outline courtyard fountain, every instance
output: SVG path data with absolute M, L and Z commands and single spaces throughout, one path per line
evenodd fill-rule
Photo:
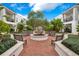
M 36 41 L 47 40 L 48 38 L 48 33 L 47 35 L 41 26 L 38 27 L 36 27 L 36 29 L 32 32 L 34 33 L 30 35 L 32 40 L 38 40 Z

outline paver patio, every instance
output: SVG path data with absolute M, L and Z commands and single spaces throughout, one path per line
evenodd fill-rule
M 20 54 L 20 56 L 58 56 L 58 55 L 54 48 L 54 45 L 51 45 L 51 39 L 52 39 L 54 38 L 49 36 L 48 40 L 40 41 L 35 41 L 30 39 L 30 36 L 26 36 L 28 37 L 23 37 L 27 40 L 27 44 L 25 41 L 24 48 Z

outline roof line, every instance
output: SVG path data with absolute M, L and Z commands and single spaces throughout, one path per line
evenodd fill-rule
M 3 7 L 9 10 L 15 14 L 17 14 L 15 12 L 5 6 L 1 4 Z

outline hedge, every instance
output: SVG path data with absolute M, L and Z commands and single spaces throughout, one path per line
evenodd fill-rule
M 9 38 L 5 38 L 5 41 L 0 42 L 0 54 L 4 53 L 4 52 L 13 46 L 17 43 L 16 40 Z
M 70 49 L 74 52 L 79 55 L 79 36 L 77 35 L 68 35 L 68 38 L 62 41 L 62 44 L 66 46 L 66 47 Z M 68 53 L 69 53 L 69 52 L 68 51 Z

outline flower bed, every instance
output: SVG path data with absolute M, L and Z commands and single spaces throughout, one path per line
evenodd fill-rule
M 79 36 L 75 35 L 68 35 L 68 38 L 62 41 L 62 44 L 66 46 L 66 47 L 70 49 L 74 52 L 79 55 Z

